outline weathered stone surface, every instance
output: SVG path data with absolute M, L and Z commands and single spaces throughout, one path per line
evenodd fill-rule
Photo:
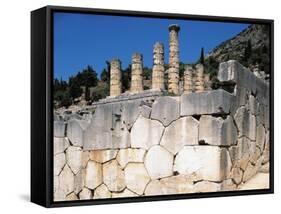
M 53 189 L 53 193 L 56 193 L 58 191 L 59 187 L 59 177 L 58 176 L 54 176 L 53 178 L 53 182 L 54 188 Z
M 103 184 L 101 185 L 94 190 L 94 194 L 93 199 L 109 198 L 111 198 L 112 194 L 111 193 L 108 189 L 105 184 Z
M 112 198 L 116 198 L 129 197 L 133 197 L 140 196 L 138 195 L 135 193 L 134 193 L 131 191 L 127 189 L 126 189 L 120 193 L 112 193 Z
M 173 176 L 161 179 L 160 182 L 161 188 L 163 192 L 163 194 L 175 194 L 190 193 L 194 192 L 193 185 L 193 181 L 189 176 L 183 175 L 176 175 L 178 176 Z
M 239 167 L 234 167 L 231 171 L 230 177 L 233 179 L 236 184 L 240 184 L 242 182 L 243 172 Z
M 66 196 L 66 200 L 69 201 L 78 200 L 78 198 L 76 194 L 74 193 L 70 193 L 70 194 Z
M 188 145 L 198 145 L 198 124 L 199 124 L 197 120 L 190 116 L 186 117 L 184 117 L 174 122 L 169 126 L 165 129 L 164 134 L 160 143 L 160 144 L 173 154 L 176 154 L 183 146 Z
M 84 136 L 83 137 L 84 130 L 88 127 L 89 123 L 89 122 L 82 120 L 72 119 L 67 122 L 67 136 L 68 138 L 74 146 L 78 146 L 82 147 L 83 146 L 83 142 Z
M 145 157 L 145 166 L 151 178 L 152 179 L 156 179 L 165 177 L 173 175 L 173 155 L 161 146 L 157 145 L 156 145 L 152 147 L 151 147 L 147 153 Z
M 194 186 L 194 191 L 197 192 L 216 192 L 221 190 L 221 184 L 213 182 L 207 181 L 199 181 L 201 182 L 197 182 Z
M 85 180 L 84 182 L 86 187 L 90 189 L 94 189 L 101 184 L 103 179 L 102 178 L 103 174 L 102 169 L 102 165 L 96 162 L 92 161 L 88 161 L 85 173 Z
M 54 137 L 54 155 L 61 153 L 65 151 L 69 145 L 69 143 L 67 139 L 65 138 L 60 138 Z
M 229 149 L 229 153 L 232 161 L 235 162 L 236 162 L 241 159 L 244 155 L 248 155 L 252 153 L 252 147 L 255 146 L 247 137 L 242 137 L 237 140 L 237 145 L 233 146 L 232 145 Z
M 85 173 L 85 169 L 83 169 L 79 171 L 74 177 L 74 193 L 77 194 L 83 189 L 84 185 L 84 179 L 86 174 Z
M 263 126 L 264 125 L 259 124 L 257 127 L 256 134 L 256 142 L 261 151 L 265 150 L 264 149 L 265 142 L 266 136 L 265 130 Z
M 62 169 L 65 166 L 66 162 L 65 155 L 64 153 L 60 153 L 54 156 L 54 175 L 59 175 Z
M 137 120 L 132 128 L 131 133 L 131 147 L 134 148 L 139 148 L 148 149 L 153 145 L 159 144 L 160 143 L 160 139 L 162 135 L 164 129 L 163 125 L 159 122 L 154 120 L 150 120 L 140 116 Z
M 195 93 L 185 94 L 181 95 L 181 99 L 180 114 L 182 116 L 192 115 L 211 114 L 228 114 L 234 101 L 235 97 L 231 94 L 224 90 L 218 89 L 220 90 L 207 91 L 209 92 Z
M 84 150 L 98 150 L 105 149 L 126 148 L 130 146 L 130 135 L 126 125 L 134 118 L 135 117 L 129 113 L 135 111 L 128 106 L 129 110 L 122 107 L 129 105 L 127 102 L 127 105 L 118 103 L 110 104 L 99 105 L 96 109 L 95 113 L 93 116 L 91 123 L 85 131 L 84 134 Z M 131 120 L 123 119 L 125 118 L 130 118 Z M 138 105 L 136 108 L 138 109 Z
M 234 116 L 235 121 L 238 128 L 238 137 L 245 136 L 254 141 L 256 140 L 256 117 L 249 112 L 244 106 L 241 106 L 237 111 Z
M 67 163 L 75 175 L 81 168 L 82 170 L 82 154 L 83 152 L 81 148 L 80 147 L 70 146 L 66 151 L 66 159 Z
M 82 156 L 82 168 L 86 168 L 86 166 L 90 158 L 89 155 L 89 151 L 83 151 Z
M 89 158 L 90 156 L 90 159 L 99 163 L 103 163 L 113 159 L 116 158 L 118 150 L 108 149 L 106 150 L 96 150 L 90 151 Z
M 189 175 L 195 173 L 198 180 L 221 181 L 229 177 L 231 166 L 231 161 L 228 152 L 225 148 L 221 148 L 213 146 L 185 146 L 177 155 L 175 159 L 174 170 L 179 172 L 180 174 L 184 174 Z
M 253 95 L 250 95 L 249 98 L 249 107 L 251 114 L 256 115 L 258 111 L 258 105 L 257 101 Z
M 270 178 L 269 173 L 259 173 L 257 174 L 245 183 L 238 188 L 241 190 L 245 190 L 262 189 L 269 189 L 270 185 Z
M 140 113 L 144 118 L 148 118 L 149 119 L 151 114 L 152 108 L 146 105 L 142 105 L 140 108 Z
M 124 171 L 125 173 L 125 179 L 127 187 L 127 188 L 140 195 L 142 195 L 148 182 L 150 181 L 150 178 L 143 164 L 144 163 L 129 163 L 126 167 Z
M 266 164 L 262 164 L 259 170 L 259 172 L 265 173 L 269 173 L 270 171 L 270 163 L 268 162 L 264 163 Z
M 243 182 L 246 182 L 247 181 L 255 175 L 258 171 L 261 165 L 262 158 L 260 158 L 256 163 L 256 165 L 253 165 L 253 164 L 249 162 L 245 171 L 243 175 Z
M 59 176 L 59 191 L 61 191 L 65 196 L 70 193 L 73 192 L 74 188 L 74 176 L 70 168 L 66 165 L 65 166 Z
M 190 193 L 194 192 L 194 188 L 193 181 L 190 176 L 182 175 L 176 175 L 178 176 L 173 176 L 161 179 L 162 180 L 151 180 L 147 186 L 145 191 L 145 195 L 154 195 L 173 194 L 177 194 Z
M 108 188 L 110 191 L 119 192 L 125 189 L 126 186 L 124 172 L 115 159 L 104 164 L 103 165 L 103 179 L 104 183 Z
M 54 137 L 65 137 L 65 123 L 62 121 L 54 121 L 54 128 L 53 126 L 54 132 Z
M 91 190 L 90 190 L 87 188 L 83 188 L 83 189 L 79 194 L 80 201 L 81 200 L 85 200 L 92 199 L 92 194 Z
M 151 118 L 160 121 L 164 126 L 168 126 L 172 121 L 174 121 L 179 118 L 179 107 L 180 107 L 178 99 L 175 97 L 170 97 L 166 96 L 164 97 L 160 97 L 156 99 L 152 106 Z
M 204 144 L 215 145 L 229 146 L 235 144 L 236 144 L 237 136 L 237 131 L 232 118 L 231 116 L 227 116 L 225 120 L 219 117 L 215 117 L 206 115 L 204 115 L 200 117 L 199 131 L 199 142 L 203 140 Z
M 146 151 L 143 149 L 135 149 L 129 148 L 127 149 L 120 149 L 118 153 L 117 158 L 116 158 L 121 167 L 123 168 L 130 162 L 135 162 L 133 163 L 142 162 L 144 161 L 144 156 Z

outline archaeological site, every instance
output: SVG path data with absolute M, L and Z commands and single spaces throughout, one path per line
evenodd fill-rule
M 150 88 L 145 87 L 143 75 L 144 59 L 142 53 L 131 53 L 131 78 L 129 90 L 122 92 L 122 82 L 121 59 L 115 58 L 110 61 L 110 81 L 109 96 L 92 103 L 81 106 L 73 105 L 68 108 L 54 110 L 53 155 L 53 165 L 54 201 L 101 199 L 127 197 L 134 197 L 211 192 L 234 191 L 269 188 L 270 130 L 270 89 L 268 81 L 255 74 L 260 71 L 245 67 L 236 60 L 230 58 L 219 64 L 216 77 L 217 81 L 217 88 L 212 88 L 209 74 L 205 72 L 204 64 L 185 65 L 183 75 L 180 79 L 180 49 L 179 38 L 181 31 L 181 25 L 173 24 L 167 27 L 167 37 L 169 37 L 169 46 L 165 48 L 163 43 L 157 41 L 151 49 L 153 56 L 153 62 Z M 165 53 L 168 57 L 168 67 L 165 67 Z

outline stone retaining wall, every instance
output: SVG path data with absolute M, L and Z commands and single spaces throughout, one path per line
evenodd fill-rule
M 104 100 L 96 105 L 95 112 L 90 120 L 84 120 L 75 118 L 65 121 L 54 120 L 54 201 L 122 197 L 131 197 L 147 195 L 155 195 L 236 190 L 259 171 L 267 172 L 269 168 L 269 85 L 256 77 L 248 70 L 235 61 L 229 61 L 220 65 L 218 77 L 222 84 L 222 88 L 226 87 L 234 89 L 229 92 L 222 89 L 198 93 L 191 93 L 178 96 L 161 96 L 155 92 L 153 99 L 130 98 L 114 98 L 114 100 Z

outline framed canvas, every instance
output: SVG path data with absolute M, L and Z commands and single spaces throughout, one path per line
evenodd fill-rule
M 45 207 L 49 207 L 149 201 L 273 193 L 273 73 L 273 20 L 145 12 L 48 6 L 31 12 L 31 201 Z

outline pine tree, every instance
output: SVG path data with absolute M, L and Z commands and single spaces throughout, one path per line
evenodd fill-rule
M 200 58 L 200 62 L 203 66 L 204 64 L 204 49 L 202 46 L 201 51 Z

